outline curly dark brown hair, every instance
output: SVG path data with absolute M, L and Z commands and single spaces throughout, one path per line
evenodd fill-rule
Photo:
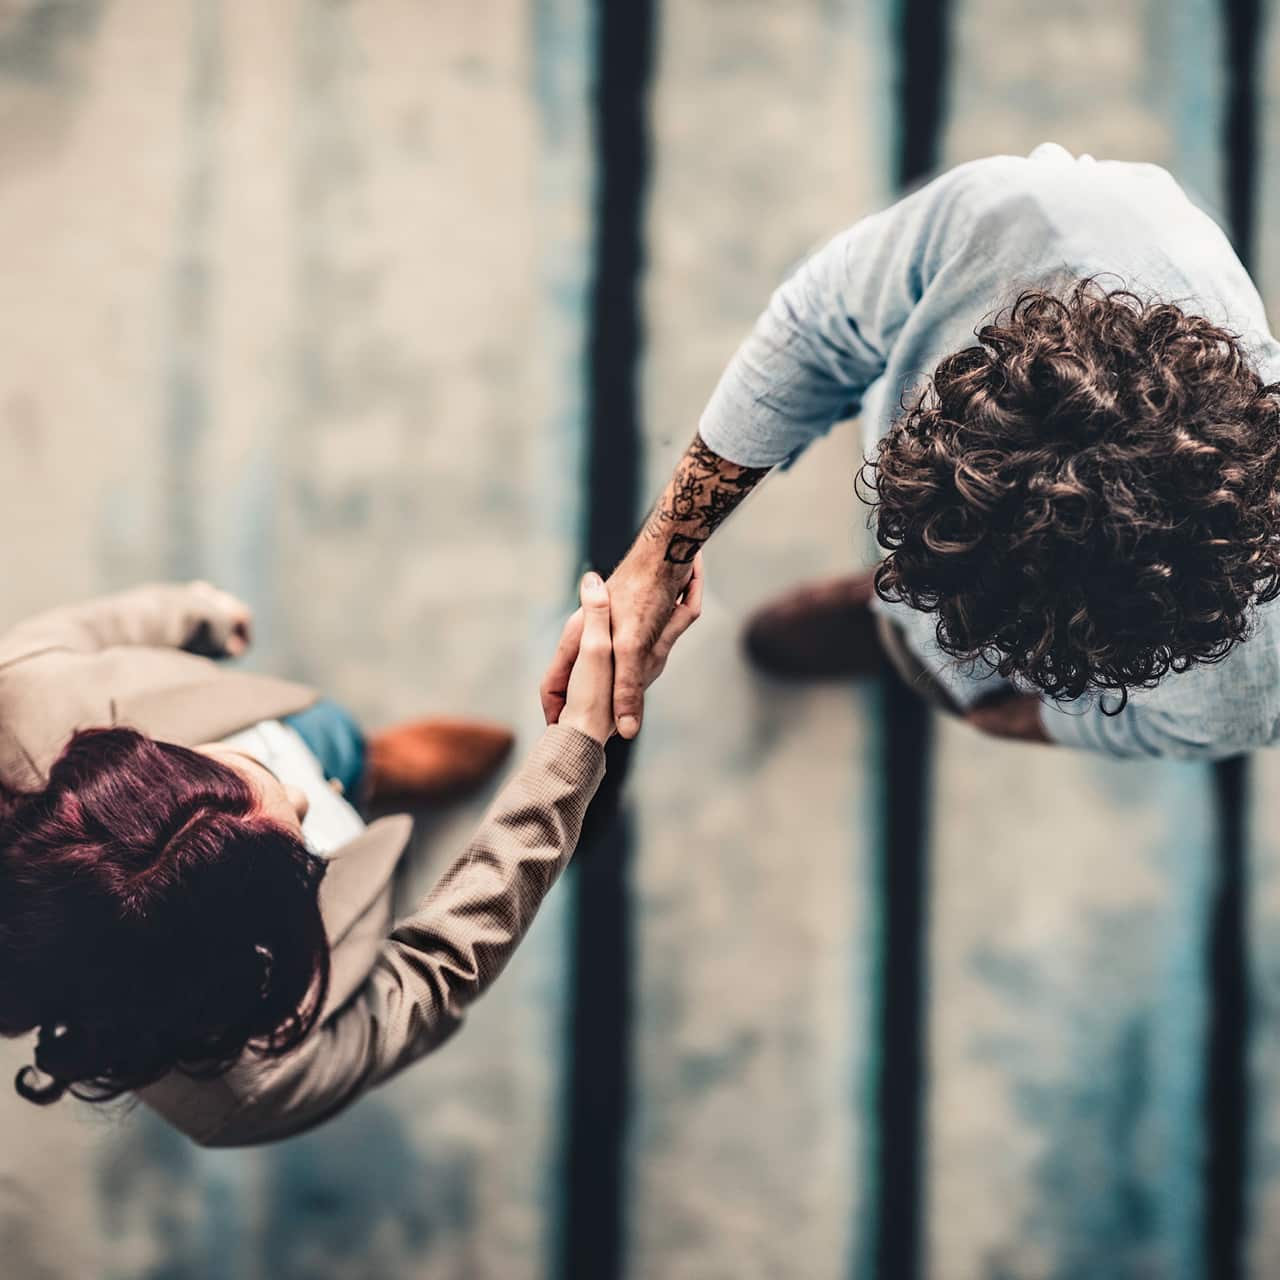
M 1167 673 L 1221 660 L 1249 631 L 1254 605 L 1280 596 L 1280 384 L 1264 384 L 1237 336 L 1168 302 L 1147 302 L 1126 289 L 1106 290 L 1090 278 L 1061 295 L 1042 290 L 1025 291 L 1008 311 L 976 331 L 977 343 L 946 358 L 886 435 L 868 466 L 879 542 L 889 553 L 875 576 L 880 596 L 937 614 L 937 642 L 951 656 L 984 659 L 1005 676 L 1019 675 L 1051 697 L 1067 701 L 1090 691 L 1116 691 L 1122 708 L 1131 689 L 1151 686 Z

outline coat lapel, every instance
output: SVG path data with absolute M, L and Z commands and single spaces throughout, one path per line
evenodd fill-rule
M 329 993 L 321 1017 L 326 1017 L 344 1004 L 366 978 L 387 938 L 392 918 L 392 876 L 409 840 L 413 820 L 404 814 L 386 817 L 372 824 L 364 834 L 333 854 L 320 889 L 320 906 L 331 948 Z
M 115 698 L 117 722 L 129 724 L 158 739 L 189 746 L 215 741 L 259 721 L 284 717 L 313 704 L 316 694 L 305 686 L 267 676 L 209 666 L 195 666 L 181 673 L 188 678 L 162 683 L 150 683 L 126 690 Z
M 320 906 L 331 947 L 336 947 L 373 903 L 390 881 L 396 866 L 407 845 L 413 821 L 406 813 L 383 818 L 371 824 L 363 834 L 330 856 L 328 869 L 320 887 Z

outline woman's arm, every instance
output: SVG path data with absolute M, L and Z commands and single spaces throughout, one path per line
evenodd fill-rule
M 216 1132 L 191 1135 L 208 1146 L 239 1146 L 274 1140 L 311 1128 L 438 1047 L 460 1027 L 468 1006 L 494 982 L 524 937 L 543 899 L 573 855 L 586 809 L 604 774 L 604 746 L 576 729 L 554 725 L 497 798 L 473 839 L 415 911 L 395 927 L 364 984 L 352 999 L 314 1031 L 293 1054 L 275 1061 L 246 1062 L 206 1087 L 231 1089 L 238 1097 Z
M 537 909 L 574 852 L 586 810 L 604 774 L 604 744 L 612 731 L 612 659 L 607 591 L 595 574 L 581 592 L 586 620 L 583 645 L 559 724 L 548 729 L 526 762 L 501 791 L 473 839 L 414 913 L 394 928 L 369 976 L 354 998 L 321 1025 L 295 1052 L 278 1061 L 242 1065 L 208 1087 L 233 1089 L 239 1096 L 226 1121 L 213 1133 L 191 1135 L 210 1146 L 244 1145 L 284 1137 L 315 1125 L 438 1046 L 458 1028 L 468 1006 L 493 983 L 527 932 Z
M 252 623 L 252 612 L 242 601 L 204 581 L 150 584 L 48 611 L 18 623 L 0 639 L 0 662 L 17 661 L 38 652 L 58 648 L 86 652 L 121 646 L 185 648 L 211 656 L 238 656 L 248 648 Z

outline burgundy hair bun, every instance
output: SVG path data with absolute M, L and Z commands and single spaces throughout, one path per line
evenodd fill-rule
M 18 1073 L 17 1091 L 32 1102 L 51 1103 L 67 1092 L 99 1102 L 149 1084 L 174 1069 L 216 1074 L 248 1049 L 275 1056 L 297 1046 L 314 1024 L 328 989 L 329 953 L 317 895 L 325 865 L 296 836 L 261 813 L 255 791 L 237 772 L 202 754 L 118 728 L 80 731 L 54 765 L 44 791 L 10 798 L 0 825 L 0 1034 L 38 1033 L 34 1067 Z

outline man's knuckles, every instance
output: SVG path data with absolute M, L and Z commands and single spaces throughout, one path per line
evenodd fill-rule
M 617 636 L 613 643 L 613 648 L 616 654 L 621 658 L 628 661 L 638 660 L 646 651 L 648 647 L 639 636 L 630 632 L 624 632 Z

